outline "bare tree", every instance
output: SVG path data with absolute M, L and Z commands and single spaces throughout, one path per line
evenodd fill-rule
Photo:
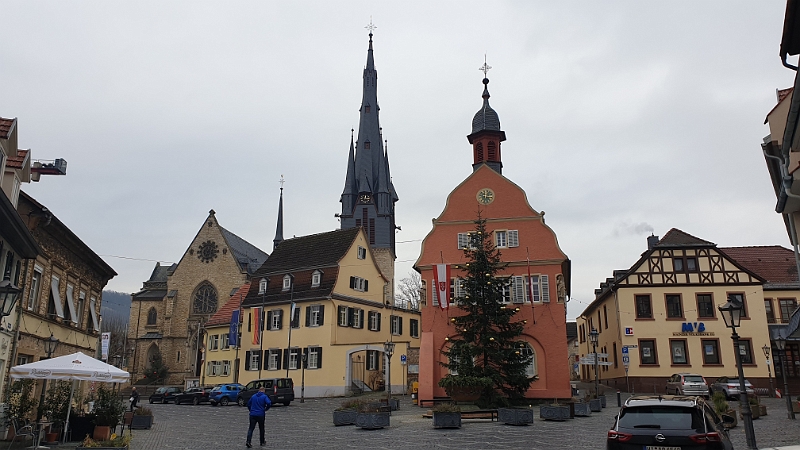
M 110 364 L 118 364 L 122 365 L 124 361 L 120 359 L 115 360 L 115 357 L 124 358 L 125 343 L 128 325 L 127 321 L 115 316 L 111 316 L 108 320 L 103 320 L 102 325 L 103 332 L 110 332 L 111 334 L 109 346 L 109 361 L 106 361 Z
M 417 272 L 413 270 L 409 272 L 409 276 L 399 280 L 397 288 L 397 296 L 398 304 L 403 307 L 416 310 L 419 310 L 420 306 L 420 293 L 422 286 L 421 275 Z

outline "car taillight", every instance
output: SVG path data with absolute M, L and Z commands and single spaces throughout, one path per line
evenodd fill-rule
M 703 444 L 713 442 L 721 442 L 721 438 L 718 432 L 713 432 L 708 432 L 710 433 L 693 435 L 689 436 L 691 440 L 697 443 Z
M 274 394 L 277 394 L 277 385 L 274 385 L 273 388 Z
M 613 430 L 609 430 L 607 435 L 607 439 L 622 442 L 626 442 L 632 439 L 633 435 L 632 434 L 624 433 Z

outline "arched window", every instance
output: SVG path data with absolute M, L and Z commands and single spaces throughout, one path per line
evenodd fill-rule
M 147 325 L 156 325 L 157 321 L 157 312 L 155 308 L 151 307 L 148 313 L 147 320 Z
M 526 376 L 530 378 L 538 375 L 537 359 L 535 353 L 530 344 L 526 343 L 520 343 L 519 345 L 521 356 L 530 358 L 530 362 L 526 368 Z
M 193 314 L 209 314 L 214 312 L 217 310 L 218 298 L 216 289 L 208 282 L 204 282 L 198 287 L 194 296 L 193 305 Z
M 497 159 L 497 151 L 496 144 L 493 140 L 488 143 L 488 160 L 491 161 L 496 161 Z
M 478 142 L 476 145 L 476 163 L 483 162 L 484 160 L 484 155 L 483 146 L 482 142 Z

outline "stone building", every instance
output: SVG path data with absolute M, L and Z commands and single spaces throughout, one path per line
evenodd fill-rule
M 168 379 L 163 383 L 180 384 L 190 380 L 199 380 L 203 357 L 204 325 L 209 319 L 228 299 L 231 293 L 243 285 L 268 257 L 266 253 L 219 225 L 212 209 L 207 218 L 178 263 L 167 266 L 156 265 L 149 279 L 143 283 L 142 291 L 133 294 L 128 336 L 132 351 L 130 371 L 134 382 L 142 378 L 145 371 L 156 352 L 160 352 L 168 370 Z

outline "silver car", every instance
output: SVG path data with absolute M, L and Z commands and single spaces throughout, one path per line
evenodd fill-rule
M 679 373 L 671 376 L 666 383 L 666 393 L 669 394 L 693 396 L 709 396 L 709 389 L 704 378 L 700 374 L 684 373 Z
M 738 377 L 730 377 L 724 376 L 716 379 L 711 385 L 712 394 L 717 392 L 721 392 L 725 394 L 727 398 L 738 398 L 740 393 L 740 385 Z M 749 381 L 745 380 L 745 384 L 747 395 L 754 395 L 753 385 Z

